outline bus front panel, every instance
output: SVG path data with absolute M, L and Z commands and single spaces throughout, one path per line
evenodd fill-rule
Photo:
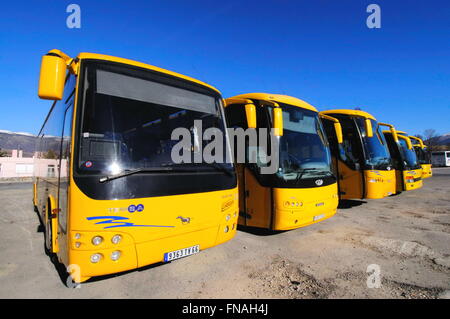
M 391 195 L 396 193 L 396 184 L 395 170 L 391 169 L 392 170 L 364 170 L 364 178 L 366 182 L 366 194 L 365 198 L 374 199 L 383 198 Z
M 422 179 L 426 179 L 427 178 L 432 177 L 432 165 L 430 164 L 421 164 L 422 170 Z
M 331 217 L 336 213 L 339 199 L 337 193 L 337 183 L 329 185 L 315 188 L 299 188 L 295 189 L 287 188 L 273 188 L 273 195 L 275 206 L 272 229 L 275 230 L 287 230 L 306 226 L 326 219 Z
M 80 266 L 82 277 L 89 277 L 119 272 L 159 262 L 164 262 L 166 253 L 197 246 L 201 250 L 220 244 L 230 239 L 235 235 L 238 210 L 238 199 L 237 188 L 229 190 L 172 196 L 126 199 L 112 201 L 108 200 L 94 200 L 86 196 L 75 186 L 72 192 L 72 198 L 70 210 L 73 217 L 71 222 L 69 243 L 70 249 L 69 264 L 76 264 Z M 94 254 L 100 254 L 100 260 L 94 263 L 91 259 Z M 112 260 L 112 254 L 119 251 L 120 257 L 116 260 Z M 101 237 L 101 241 L 98 245 L 94 244 L 94 237 Z M 117 243 L 113 243 L 113 237 L 119 235 L 121 240 Z
M 408 170 L 402 171 L 403 177 L 404 190 L 408 191 L 411 190 L 417 189 L 422 187 L 423 183 L 422 178 L 422 169 L 420 168 L 421 169 Z

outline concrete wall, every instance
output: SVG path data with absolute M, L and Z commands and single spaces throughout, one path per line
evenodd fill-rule
M 0 179 L 14 179 L 29 178 L 35 176 L 33 175 L 44 177 L 53 177 L 55 176 L 48 176 L 52 174 L 57 174 L 57 168 L 59 164 L 59 160 L 51 159 L 39 159 L 35 156 L 31 157 L 22 157 L 22 151 L 12 150 L 12 157 L 0 157 Z M 61 172 L 62 177 L 67 176 L 67 161 L 63 160 L 61 164 L 62 171 Z M 51 165 L 53 165 L 53 170 Z

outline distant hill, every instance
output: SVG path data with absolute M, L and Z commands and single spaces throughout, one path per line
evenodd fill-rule
M 22 132 L 13 132 L 4 130 L 0 130 L 0 149 L 7 151 L 17 149 L 23 150 L 24 157 L 31 157 L 33 154 L 35 149 L 35 145 L 37 137 L 33 134 Z
M 438 137 L 437 142 L 440 145 L 450 145 L 450 133 L 448 133 Z

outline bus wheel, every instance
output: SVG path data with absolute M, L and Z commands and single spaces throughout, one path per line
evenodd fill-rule
M 46 217 L 45 234 L 45 251 L 47 255 L 51 256 L 52 254 L 52 236 L 51 217 L 51 208 L 50 203 L 49 201 L 47 207 L 46 211 L 47 219 Z

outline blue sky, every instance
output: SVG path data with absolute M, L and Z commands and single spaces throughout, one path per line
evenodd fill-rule
M 266 92 L 292 95 L 308 102 L 321 110 L 336 108 L 360 108 L 373 114 L 378 120 L 392 123 L 411 134 L 422 133 L 425 129 L 434 128 L 439 133 L 450 133 L 450 2 L 446 0 L 396 0 L 372 0 L 222 1 L 119 1 L 115 0 L 103 1 L 58 0 L 54 1 L 3 1 L 0 16 L 0 76 L 1 98 L 0 129 L 37 133 L 48 111 L 50 102 L 37 99 L 37 84 L 41 56 L 51 49 L 58 48 L 72 56 L 82 52 L 103 53 L 137 60 L 191 76 L 217 87 L 225 97 L 250 92 Z M 366 25 L 366 8 L 371 2 L 381 6 L 381 29 L 368 29 Z M 66 28 L 66 8 L 71 2 L 81 6 L 81 29 Z

